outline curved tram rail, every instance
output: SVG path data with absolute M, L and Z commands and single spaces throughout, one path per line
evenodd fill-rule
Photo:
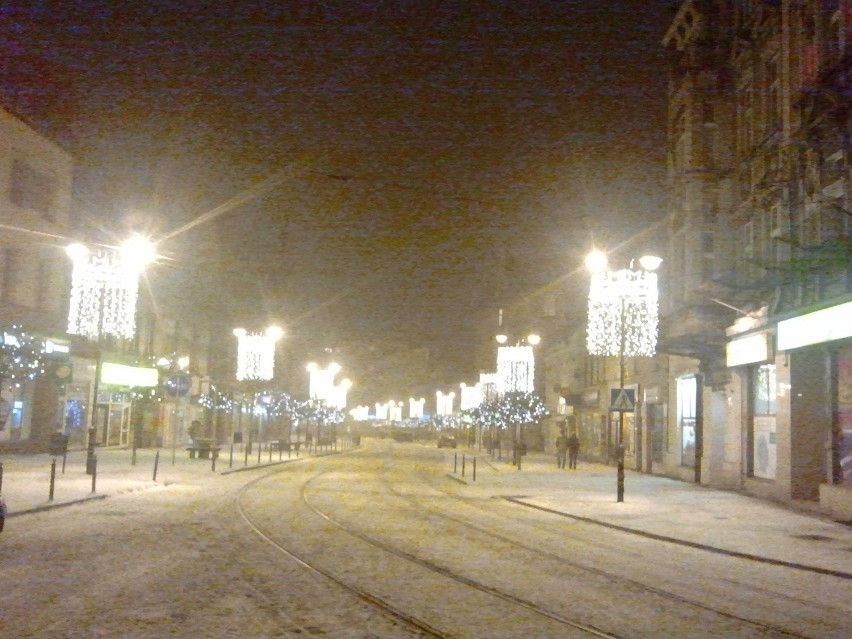
M 319 473 L 303 484 L 300 490 L 302 500 L 314 513 L 348 535 L 385 553 L 419 566 L 459 584 L 498 599 L 559 624 L 590 636 L 605 639 L 623 639 L 623 637 L 606 632 L 589 624 L 584 624 L 546 610 L 529 601 L 499 590 L 374 539 L 338 521 L 312 504 L 306 494 L 307 487 L 323 473 Z M 432 637 L 449 639 L 456 636 L 435 627 L 431 624 L 401 609 L 386 599 L 365 590 L 318 563 L 275 540 L 252 519 L 243 507 L 242 498 L 248 490 L 278 473 L 272 473 L 254 479 L 242 488 L 237 499 L 237 507 L 240 515 L 253 532 L 281 553 L 313 573 L 321 575 L 386 614 Z
M 781 627 L 741 616 L 706 604 L 693 598 L 686 597 L 624 576 L 617 573 L 574 562 L 573 567 L 646 592 L 669 600 L 689 605 L 738 622 L 791 639 L 812 639 L 811 637 L 797 633 Z M 492 529 L 476 525 L 467 520 L 451 515 L 444 511 L 423 504 L 420 500 L 398 490 L 391 481 L 387 480 L 384 473 L 379 475 L 389 491 L 416 509 L 422 510 L 474 531 L 479 536 L 486 536 L 511 544 L 520 549 L 536 553 L 554 562 L 565 562 L 565 557 L 526 544 L 514 537 L 509 537 L 496 532 Z M 432 488 L 436 492 L 440 493 L 443 497 L 459 501 L 470 507 L 485 510 L 481 506 L 473 505 L 469 501 L 447 492 Z M 523 501 L 506 497 L 506 501 L 525 507 L 529 507 Z M 632 534 L 626 528 L 623 534 Z

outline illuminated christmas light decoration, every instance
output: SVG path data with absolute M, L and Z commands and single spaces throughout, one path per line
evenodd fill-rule
M 356 421 L 367 421 L 369 418 L 369 406 L 359 405 L 349 411 L 350 416 Z
M 311 399 L 329 402 L 334 394 L 334 379 L 336 375 L 341 369 L 340 364 L 332 363 L 326 368 L 320 368 L 316 363 L 312 362 L 306 366 L 309 373 L 309 395 Z
M 340 410 L 345 409 L 347 402 L 348 391 L 352 386 L 352 382 L 348 379 L 344 379 L 339 384 L 333 385 L 327 401 L 328 406 Z
M 591 355 L 610 356 L 653 356 L 656 349 L 658 329 L 658 290 L 656 273 L 644 270 L 621 269 L 616 271 L 600 271 L 592 275 L 588 304 L 587 349 Z
M 454 414 L 454 401 L 456 394 L 452 392 L 445 394 L 441 391 L 436 391 L 436 414 L 439 416 L 448 416 Z
M 274 367 L 276 343 L 283 333 L 278 327 L 271 327 L 261 334 L 257 333 L 249 333 L 244 329 L 238 328 L 233 331 L 238 340 L 237 367 L 236 379 L 240 381 L 255 380 L 271 380 L 274 375 Z
M 412 419 L 419 419 L 423 417 L 424 412 L 425 398 L 416 399 L 412 397 L 413 398 L 409 398 L 409 417 Z
M 388 419 L 391 421 L 395 421 L 399 422 L 402 421 L 403 403 L 402 401 L 397 402 L 391 399 L 388 406 Z
M 126 257 L 122 252 L 106 249 L 93 253 L 84 252 L 77 244 L 74 249 L 69 246 L 69 254 L 74 258 L 67 333 L 95 339 L 105 335 L 125 339 L 133 339 L 135 332 L 135 322 L 139 275 L 145 266 L 139 259 Z
M 534 388 L 534 381 L 535 365 L 533 347 L 528 345 L 518 346 L 500 346 L 497 350 L 497 393 L 502 394 L 508 392 L 532 392 Z
M 13 325 L 7 329 L 0 331 L 0 382 L 9 383 L 16 388 L 20 388 L 24 382 L 34 379 L 38 374 L 44 373 L 44 362 L 45 342 L 32 336 L 19 325 Z
M 478 406 L 483 402 L 483 385 L 479 383 L 473 386 L 469 386 L 461 382 L 460 387 L 461 391 L 460 396 L 460 410 L 463 411 L 469 410 Z
M 378 403 L 378 401 L 375 405 L 375 411 L 376 419 L 380 420 L 384 420 L 388 419 L 389 407 L 388 403 Z

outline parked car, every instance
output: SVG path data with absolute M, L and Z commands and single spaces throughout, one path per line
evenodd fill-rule
M 448 433 L 440 433 L 437 444 L 438 448 L 447 447 L 456 448 L 457 444 L 455 435 Z

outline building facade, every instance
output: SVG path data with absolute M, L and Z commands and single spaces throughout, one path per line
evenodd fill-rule
M 10 113 L 0 109 L 0 332 L 4 344 L 11 344 L 22 331 L 43 336 L 64 337 L 67 306 L 68 275 L 63 240 L 67 233 L 71 203 L 73 164 L 69 154 Z M 30 442 L 44 442 L 60 420 L 57 411 L 58 384 L 46 374 L 31 380 L 11 380 L 8 367 L 4 361 L 5 379 L 0 376 L 0 445 L 24 447 Z
M 774 500 L 810 500 L 836 516 L 852 518 L 852 417 L 850 413 L 850 349 L 852 345 L 852 213 L 850 209 L 850 61 L 852 57 L 852 4 L 846 0 L 719 1 L 683 1 L 664 40 L 671 61 L 668 111 L 669 225 L 661 351 L 670 357 L 668 472 L 708 484 L 742 489 Z

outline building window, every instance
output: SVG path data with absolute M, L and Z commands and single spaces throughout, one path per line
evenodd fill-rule
M 697 379 L 693 376 L 677 379 L 677 395 L 679 428 L 681 440 L 681 465 L 695 467 L 696 435 L 697 401 Z
M 34 168 L 23 160 L 15 159 L 12 166 L 10 199 L 14 205 L 40 213 L 50 221 L 54 221 L 53 209 L 56 193 L 56 185 L 54 180 L 48 175 Z

